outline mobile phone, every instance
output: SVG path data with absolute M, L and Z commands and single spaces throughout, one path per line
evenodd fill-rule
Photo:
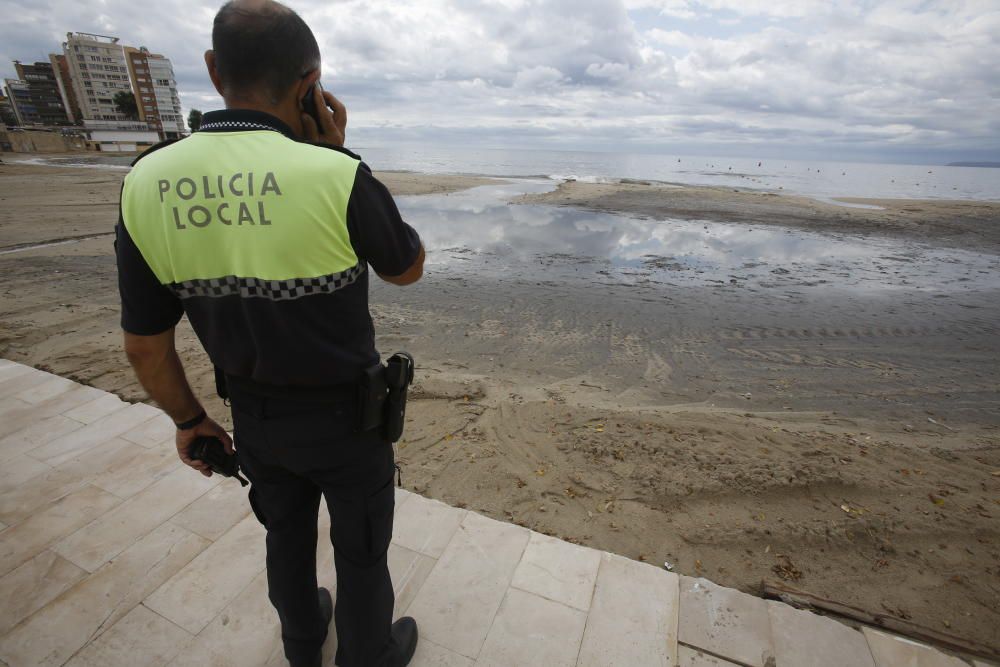
M 316 110 L 315 100 L 315 96 L 317 89 L 322 96 L 323 87 L 318 80 L 315 85 L 311 86 L 301 101 L 304 112 L 311 116 L 315 122 L 319 133 L 323 134 L 323 125 Z

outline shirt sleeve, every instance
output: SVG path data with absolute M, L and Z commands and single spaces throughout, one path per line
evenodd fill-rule
M 177 324 L 184 312 L 179 298 L 158 280 L 132 239 L 120 215 L 116 226 L 115 249 L 117 263 L 119 291 L 121 300 L 121 326 L 124 331 L 137 335 L 154 335 L 164 332 Z
M 348 226 L 352 243 L 358 256 L 368 262 L 377 273 L 386 276 L 399 276 L 406 272 L 416 260 L 421 248 L 421 241 L 416 231 L 402 219 L 388 188 L 374 177 L 366 164 L 361 163 L 358 168 L 353 189 L 348 204 Z

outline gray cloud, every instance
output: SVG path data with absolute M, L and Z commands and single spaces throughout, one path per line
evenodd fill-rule
M 475 3 L 447 0 L 402 3 L 386 0 L 299 1 L 291 3 L 313 26 L 324 53 L 324 82 L 350 106 L 350 139 L 371 143 L 412 140 L 511 145 L 650 149 L 768 147 L 772 152 L 847 151 L 862 156 L 1000 154 L 1000 38 L 1000 6 L 973 0 L 894 0 L 890 2 L 799 0 L 487 0 Z M 0 0 L 0 11 L 8 19 L 0 28 L 0 74 L 13 77 L 12 59 L 34 60 L 56 50 L 68 29 L 113 34 L 171 57 L 185 108 L 209 109 L 221 104 L 204 71 L 201 54 L 209 46 L 211 19 L 218 6 L 191 0 L 167 0 L 152 4 L 105 0 L 99 4 L 41 0 L 28 6 Z

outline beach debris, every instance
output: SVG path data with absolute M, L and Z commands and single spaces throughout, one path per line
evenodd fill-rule
M 843 511 L 853 516 L 860 516 L 864 514 L 866 510 L 848 505 L 849 504 L 842 504 L 840 507 Z
M 664 568 L 668 571 L 673 571 L 674 566 L 669 562 L 668 561 L 664 561 Z
M 990 473 L 993 476 L 1000 476 L 1000 470 L 997 470 Z
M 931 423 L 942 427 L 954 432 L 954 431 L 958 430 L 952 427 L 937 421 L 931 417 L 927 417 L 927 421 Z
M 784 561 L 773 566 L 772 571 L 780 578 L 787 581 L 798 581 L 803 577 L 802 572 L 796 568 L 788 556 L 782 554 L 776 556 Z
M 540 476 L 544 476 L 546 472 L 544 468 L 540 468 L 535 471 L 536 475 Z
M 752 394 L 749 392 L 747 392 L 743 394 L 743 397 L 749 400 L 752 398 Z
M 941 498 L 936 496 L 933 494 L 929 493 L 928 496 L 931 501 L 936 505 L 943 506 L 945 501 Z

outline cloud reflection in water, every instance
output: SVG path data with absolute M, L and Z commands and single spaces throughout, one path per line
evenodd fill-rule
M 928 289 L 994 287 L 998 260 L 991 255 L 925 247 L 901 241 L 861 239 L 772 227 L 697 221 L 644 219 L 567 207 L 509 204 L 519 194 L 550 191 L 555 186 L 551 181 L 522 181 L 479 187 L 447 195 L 401 197 L 397 199 L 405 218 L 419 230 L 429 251 L 428 264 L 446 269 L 469 263 L 469 250 L 481 256 L 476 264 L 485 271 L 535 268 L 538 276 L 552 277 L 553 265 L 596 265 L 594 269 L 633 277 L 638 269 L 650 275 L 665 274 L 671 284 L 737 283 L 746 281 L 815 287 L 819 285 L 873 289 L 902 287 Z

